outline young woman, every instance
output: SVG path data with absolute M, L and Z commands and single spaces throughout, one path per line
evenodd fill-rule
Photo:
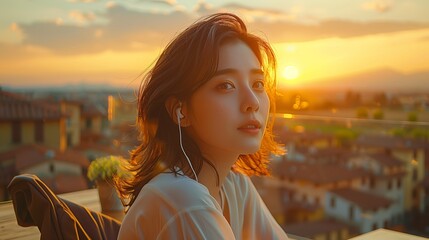
M 117 182 L 122 195 L 130 199 L 127 213 L 122 223 L 118 239 L 287 239 L 286 235 L 270 213 L 247 175 L 268 175 L 267 165 L 269 154 L 282 152 L 273 138 L 270 112 L 274 111 L 275 57 L 269 44 L 260 38 L 249 33 L 241 19 L 232 14 L 215 14 L 193 24 L 174 39 L 164 50 L 154 66 L 143 79 L 138 98 L 138 124 L 141 135 L 141 144 L 132 153 L 129 169 L 133 172 L 133 178 Z

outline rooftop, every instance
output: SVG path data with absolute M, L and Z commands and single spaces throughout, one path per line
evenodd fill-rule
M 330 192 L 344 199 L 353 203 L 359 207 L 364 211 L 374 211 L 378 209 L 388 207 L 392 204 L 392 200 L 372 193 L 367 192 L 349 188 L 344 188 L 340 189 L 331 190 Z
M 65 117 L 58 108 L 52 106 L 51 104 L 47 104 L 39 102 L 35 102 L 21 95 L 0 90 L 0 121 L 32 120 L 54 120 L 59 119 Z
M 334 182 L 352 180 L 365 177 L 369 174 L 363 170 L 353 169 L 349 169 L 345 167 L 337 165 L 322 165 L 318 164 L 296 163 L 284 161 L 286 162 L 280 166 L 282 168 L 277 170 L 279 175 L 290 179 L 307 181 L 312 183 L 321 184 L 336 183 Z
M 427 144 L 423 141 L 416 140 L 410 139 L 406 139 L 397 137 L 381 135 L 362 135 L 356 140 L 356 144 L 360 146 L 369 147 L 379 147 L 391 149 L 421 149 L 428 148 Z
M 85 155 L 80 151 L 68 149 L 63 151 L 57 150 L 53 150 L 43 145 L 39 144 L 29 144 L 25 145 L 22 145 L 8 151 L 0 153 L 0 161 L 4 161 L 12 159 L 15 159 L 15 166 L 17 170 L 22 170 L 51 160 L 71 163 L 85 167 L 89 167 L 89 162 Z

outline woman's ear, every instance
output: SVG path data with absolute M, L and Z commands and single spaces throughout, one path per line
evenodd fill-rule
M 177 114 L 179 113 L 178 110 L 180 108 L 181 117 L 179 114 L 180 120 L 180 125 L 183 127 L 188 125 L 188 122 L 184 113 L 184 106 L 182 106 L 182 103 L 175 97 L 170 97 L 166 100 L 165 105 L 165 107 L 169 115 L 176 124 L 178 124 Z

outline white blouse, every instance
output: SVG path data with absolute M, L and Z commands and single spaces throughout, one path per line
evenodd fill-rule
M 223 211 L 217 202 L 210 194 L 205 186 L 186 176 L 180 175 L 175 176 L 174 173 L 162 173 L 158 175 L 142 188 L 134 203 L 125 216 L 122 223 L 118 239 L 222 239 L 288 239 L 285 233 L 273 217 L 260 197 L 249 177 L 239 173 L 235 173 L 231 171 L 228 175 L 222 187 L 229 210 L 230 222 L 223 216 Z

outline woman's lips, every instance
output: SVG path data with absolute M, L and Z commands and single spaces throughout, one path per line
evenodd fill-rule
M 255 120 L 251 120 L 240 126 L 238 129 L 239 130 L 246 133 L 253 134 L 258 134 L 260 131 L 261 125 L 259 121 Z

